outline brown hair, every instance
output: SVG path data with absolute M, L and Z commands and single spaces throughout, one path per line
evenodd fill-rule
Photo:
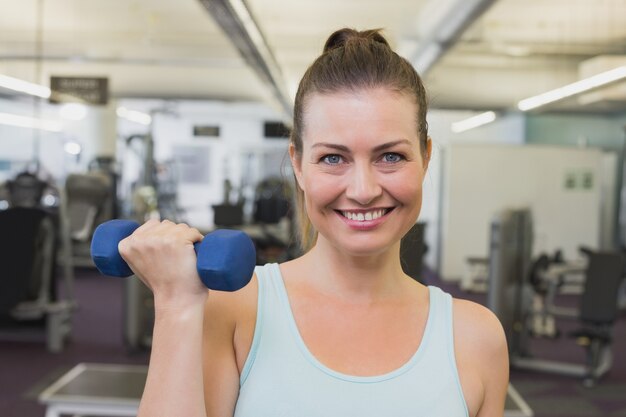
M 341 91 L 353 91 L 370 88 L 383 87 L 405 94 L 414 99 L 417 106 L 416 121 L 422 155 L 426 155 L 428 126 L 426 121 L 427 101 L 425 89 L 419 76 L 411 64 L 393 51 L 378 29 L 361 31 L 345 28 L 332 33 L 325 44 L 323 52 L 306 71 L 299 85 L 295 99 L 293 125 L 289 141 L 294 147 L 298 158 L 302 157 L 302 136 L 304 128 L 304 115 L 306 108 L 306 99 L 313 93 L 328 94 Z M 306 212 L 304 193 L 296 181 L 296 214 L 298 223 L 300 246 L 306 252 L 313 246 L 317 238 L 317 233 L 310 221 Z

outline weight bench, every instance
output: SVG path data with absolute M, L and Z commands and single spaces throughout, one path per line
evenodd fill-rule
M 129 365 L 115 365 L 80 363 L 63 375 L 42 392 L 39 396 L 39 402 L 47 406 L 45 417 L 60 417 L 64 414 L 94 416 L 136 416 L 147 375 L 147 366 Z M 533 417 L 533 412 L 513 386 L 509 384 L 504 417 Z
M 63 375 L 38 395 L 38 400 L 47 407 L 45 417 L 59 417 L 65 414 L 92 416 L 136 416 L 147 375 L 147 366 L 131 365 L 116 365 L 80 363 Z

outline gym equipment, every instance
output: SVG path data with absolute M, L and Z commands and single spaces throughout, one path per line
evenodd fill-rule
M 204 285 L 209 289 L 223 291 L 235 291 L 243 287 L 250 281 L 255 265 L 256 258 L 254 245 L 248 236 L 240 231 L 223 229 L 210 233 L 202 241 L 193 245 L 197 255 L 197 270 Z M 121 257 L 118 251 L 118 245 L 121 240 L 132 234 L 135 229 L 139 227 L 139 223 L 128 220 L 111 220 L 98 226 L 94 234 L 92 241 L 91 251 L 94 262 L 99 271 L 106 275 L 122 277 L 131 276 L 133 272 Z
M 575 338 L 578 344 L 586 349 L 587 353 L 586 364 L 582 365 L 524 357 L 515 357 L 512 361 L 512 365 L 522 369 L 536 370 L 574 376 L 582 376 L 584 385 L 588 387 L 594 386 L 600 377 L 610 370 L 612 363 L 611 343 L 612 339 L 612 326 L 618 315 L 618 291 L 624 276 L 625 258 L 621 252 L 591 252 L 587 253 L 589 260 L 585 275 L 584 289 L 580 301 L 580 310 L 578 316 L 582 326 L 578 329 L 569 333 L 569 336 Z
M 111 183 L 109 197 L 100 210 L 100 215 L 97 219 L 97 225 L 107 220 L 117 218 L 119 214 L 118 187 L 119 179 L 120 175 L 118 174 L 119 168 L 114 157 L 101 155 L 96 157 L 88 164 L 88 171 L 91 173 L 99 173 L 107 177 Z
M 612 357 L 610 348 L 612 324 L 617 317 L 617 299 L 618 289 L 624 276 L 625 258 L 621 252 L 602 252 L 586 251 L 589 260 L 585 275 L 585 282 L 578 317 L 583 327 L 571 334 L 587 352 L 586 364 L 578 364 L 538 359 L 531 356 L 529 345 L 533 314 L 529 301 L 533 296 L 530 282 L 545 261 L 539 261 L 535 268 L 529 269 L 532 240 L 532 218 L 529 210 L 508 210 L 497 215 L 491 225 L 488 305 L 501 321 L 507 335 L 511 365 L 516 368 L 581 377 L 585 386 L 592 386 L 612 367 Z
M 403 271 L 414 279 L 419 282 L 424 283 L 423 274 L 423 258 L 428 250 L 428 246 L 425 242 L 424 235 L 425 233 L 426 223 L 422 222 L 417 222 L 407 233 L 401 240 L 400 257 Z
M 523 325 L 523 313 L 525 301 L 528 297 L 528 290 L 524 285 L 531 252 L 532 232 L 531 215 L 529 210 L 506 210 L 495 215 L 490 226 L 490 237 L 488 282 L 487 305 L 496 315 L 500 319 L 506 334 L 510 355 L 517 355 L 520 342 L 520 329 Z
M 13 180 L 7 181 L 7 187 L 9 191 L 10 201 L 10 205 L 14 207 L 40 207 L 44 191 L 49 185 L 45 182 L 38 178 L 36 174 L 28 172 L 19 173 Z
M 212 206 L 214 217 L 214 222 L 215 226 L 220 227 L 230 227 L 243 225 L 244 221 L 243 204 L 217 204 Z
M 529 332 L 532 336 L 553 338 L 558 337 L 560 333 L 556 326 L 555 317 L 578 318 L 579 313 L 577 308 L 562 307 L 555 304 L 555 297 L 565 287 L 570 290 L 575 289 L 577 294 L 583 293 L 584 274 L 587 266 L 586 260 L 565 261 L 560 250 L 551 256 L 543 253 L 533 260 L 530 269 L 528 280 L 533 290 L 532 308 L 529 319 L 530 321 Z M 590 251 L 580 249 L 582 253 L 589 255 Z
M 65 205 L 66 223 L 69 229 L 69 239 L 71 247 L 72 266 L 93 267 L 90 252 L 90 246 L 93 233 L 97 225 L 111 218 L 103 216 L 106 211 L 109 216 L 111 212 L 110 207 L 112 196 L 112 185 L 110 177 L 100 172 L 91 172 L 87 173 L 76 173 L 68 175 L 65 182 Z
M 253 218 L 255 223 L 270 224 L 277 224 L 281 219 L 289 214 L 291 197 L 291 187 L 285 181 L 280 178 L 273 178 L 271 177 L 259 182 L 256 188 L 256 195 L 254 205 L 254 214 Z
M 60 300 L 56 291 L 55 256 L 58 237 L 58 225 L 51 214 L 40 208 L 15 207 L 0 212 L 0 228 L 3 232 L 0 238 L 0 264 L 3 272 L 0 281 L 0 339 L 30 341 L 44 339 L 50 352 L 60 352 L 63 348 L 65 338 L 71 333 L 71 315 L 75 304 L 71 296 L 71 289 L 66 287 L 65 299 Z

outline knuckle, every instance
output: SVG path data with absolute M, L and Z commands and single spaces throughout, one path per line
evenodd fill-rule
M 129 237 L 121 240 L 118 244 L 118 251 L 122 257 L 125 257 L 129 255 L 131 251 L 131 245 Z
M 183 223 L 179 223 L 177 224 L 176 224 L 175 228 L 179 230 L 184 231 L 190 229 L 190 228 L 187 224 Z

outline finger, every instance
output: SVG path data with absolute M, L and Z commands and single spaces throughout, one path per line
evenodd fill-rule
M 195 228 L 191 228 L 191 229 L 193 236 L 194 242 L 200 241 L 204 239 L 204 235 L 197 229 Z
M 176 228 L 182 238 L 191 242 L 194 243 L 202 240 L 204 236 L 195 228 L 193 228 L 184 223 L 176 224 Z
M 200 233 L 197 229 L 191 227 L 188 231 L 188 237 L 190 241 L 195 243 L 198 242 L 202 241 L 204 237 L 204 235 Z

